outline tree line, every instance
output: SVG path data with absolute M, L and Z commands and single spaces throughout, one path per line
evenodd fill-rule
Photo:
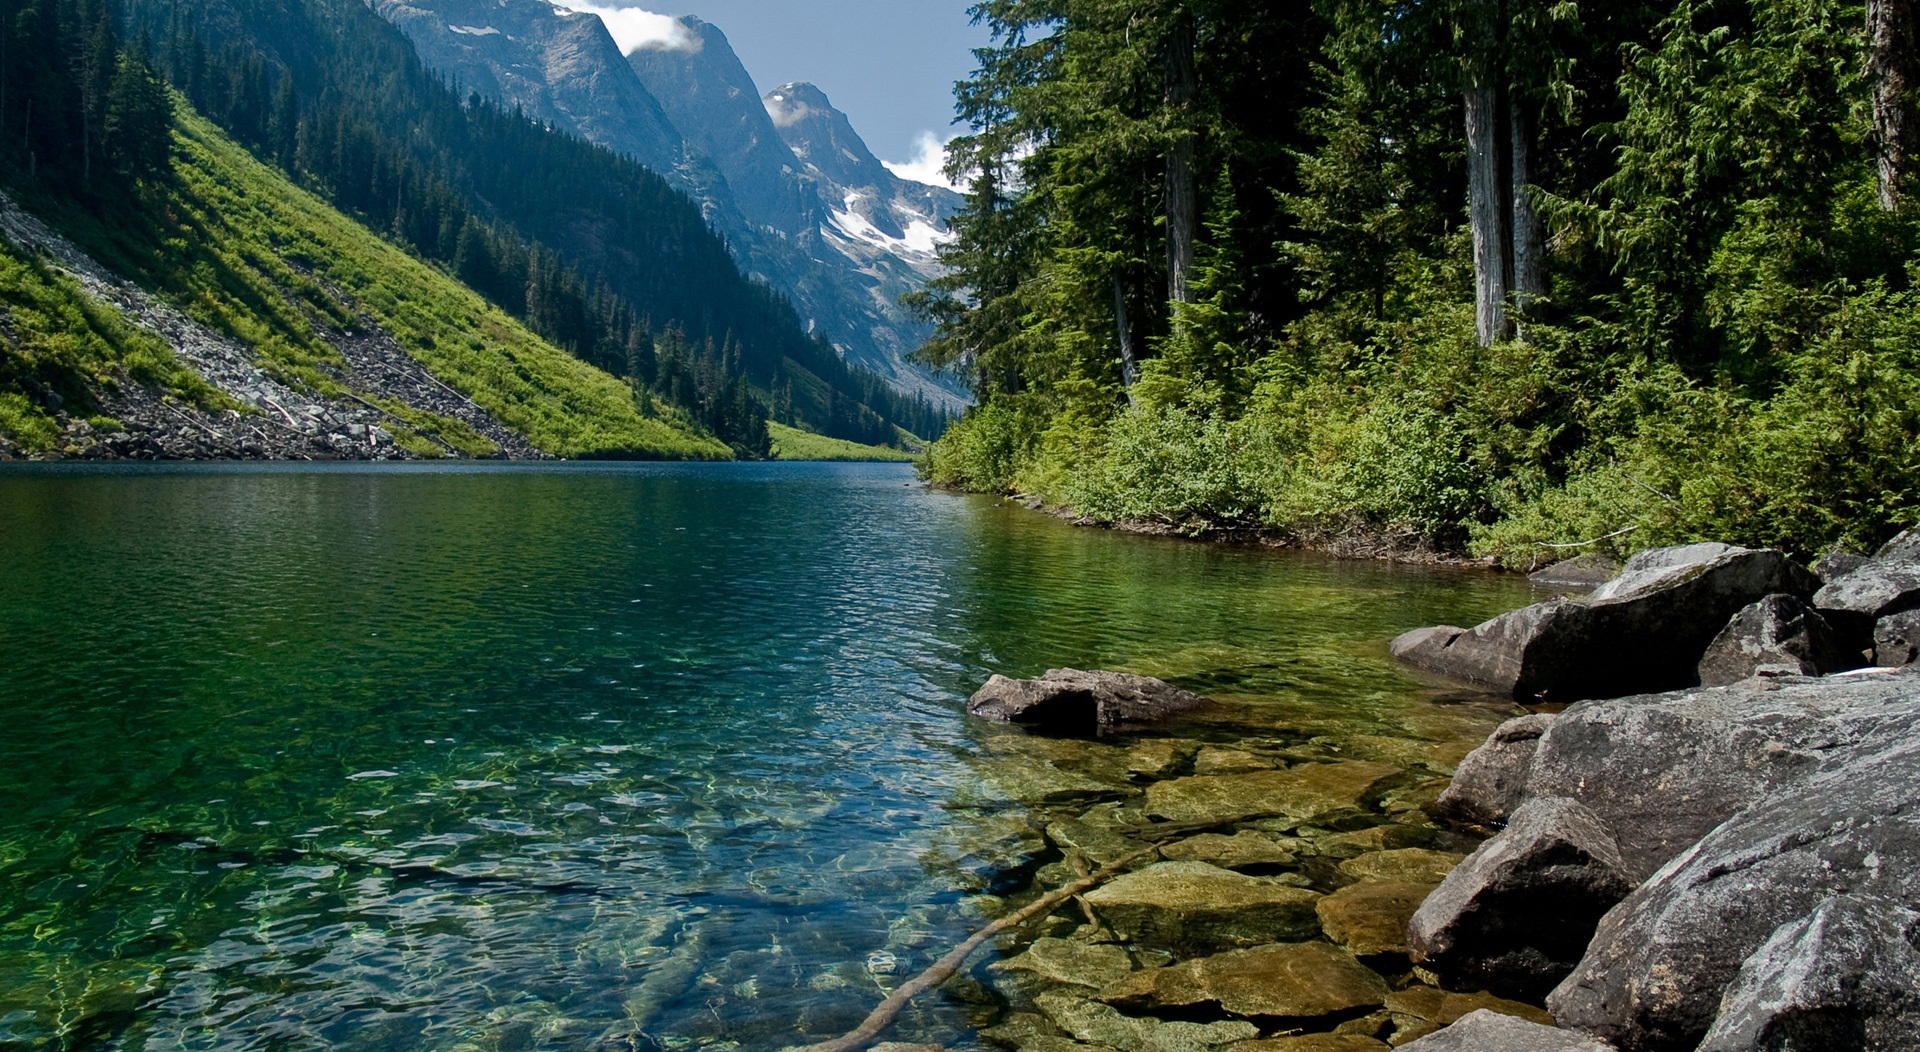
M 914 303 L 940 327 L 922 357 L 971 376 L 981 406 L 936 446 L 932 473 L 956 486 L 1028 492 L 1098 517 L 1434 544 L 1532 560 L 1611 533 L 1627 544 L 1702 534 L 1803 548 L 1865 543 L 1920 515 L 1919 212 L 1915 206 L 1917 24 L 1910 0 L 1620 0 L 1322 0 L 1281 6 L 1202 0 L 986 0 L 972 9 L 995 39 L 956 96 L 971 132 L 954 144 L 950 174 L 972 181 L 946 260 L 953 270 Z

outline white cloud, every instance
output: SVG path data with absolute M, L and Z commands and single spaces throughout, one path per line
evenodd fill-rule
M 882 161 L 884 165 L 896 175 L 904 179 L 952 189 L 958 192 L 965 192 L 966 188 L 949 182 L 943 171 L 947 159 L 946 146 L 951 139 L 943 140 L 932 132 L 922 132 L 916 141 L 914 158 L 905 162 Z
M 557 0 L 558 5 L 577 12 L 593 14 L 601 18 L 623 54 L 630 54 L 639 50 L 690 50 L 698 47 L 699 43 L 676 18 L 638 8 L 603 5 L 586 0 Z

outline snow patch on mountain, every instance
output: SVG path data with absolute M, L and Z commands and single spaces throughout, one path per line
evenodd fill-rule
M 500 35 L 500 30 L 490 26 L 480 27 L 449 24 L 448 29 L 455 34 L 470 36 L 489 36 Z

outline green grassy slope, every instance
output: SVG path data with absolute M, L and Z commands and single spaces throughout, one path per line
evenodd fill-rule
M 543 451 L 557 456 L 722 459 L 731 455 L 723 444 L 693 432 L 676 415 L 642 416 L 625 384 L 548 344 L 451 277 L 394 246 L 265 166 L 183 105 L 176 114 L 176 179 L 93 209 L 31 198 L 29 204 L 104 265 L 173 301 L 193 317 L 254 347 L 270 372 L 332 398 L 347 393 L 335 371 L 342 361 L 324 332 L 351 332 L 371 322 L 442 380 Z M 138 335 L 94 341 L 87 371 L 97 379 L 112 372 L 191 395 L 176 365 Z M 68 317 L 111 311 L 12 255 L 0 260 L 4 303 L 35 296 L 64 301 Z M 457 422 L 394 405 L 411 422 L 469 453 L 490 453 L 490 445 Z M 0 417 L 0 425 L 23 436 L 33 430 L 32 409 L 13 397 L 14 425 Z M 31 331 L 36 323 L 24 312 L 14 311 L 18 339 L 45 342 L 58 334 Z M 117 322 L 103 315 L 98 327 L 113 331 Z
M 773 453 L 776 460 L 801 461 L 866 461 L 913 462 L 916 454 L 888 447 L 863 445 L 840 439 L 826 437 L 770 421 L 768 426 L 773 440 Z

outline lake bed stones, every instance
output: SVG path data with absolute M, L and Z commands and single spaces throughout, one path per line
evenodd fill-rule
M 1343 874 L 1363 882 L 1376 881 L 1437 885 L 1465 859 L 1465 855 L 1419 848 L 1402 848 L 1369 852 L 1344 861 L 1337 868 Z
M 1157 863 L 1122 876 L 1086 894 L 1083 898 L 1119 940 L 1175 949 L 1218 950 L 1308 938 L 1320 932 L 1314 905 L 1322 896 L 1314 892 L 1192 860 Z
M 1252 830 L 1243 830 L 1231 836 L 1217 833 L 1200 834 L 1168 845 L 1160 852 L 1166 859 L 1207 862 L 1228 869 L 1261 868 L 1294 864 L 1298 852 L 1266 835 Z
M 1179 823 L 1226 824 L 1242 820 L 1280 816 L 1301 824 L 1317 824 L 1358 814 L 1380 793 L 1406 776 L 1400 767 L 1360 760 L 1332 763 L 1309 763 L 1282 770 L 1223 775 L 1197 775 L 1160 782 L 1148 787 L 1146 811 L 1151 816 Z
M 1389 990 L 1385 980 L 1343 950 L 1321 942 L 1301 942 L 1237 950 L 1169 966 L 1137 972 L 1102 991 L 1099 999 L 1124 1010 L 1154 1012 L 1213 1005 L 1232 1016 L 1308 1020 L 1384 1005 Z
M 1204 1023 L 1180 1021 L 1169 1022 L 1149 1017 L 1129 1016 L 1106 1004 L 1066 991 L 1051 991 L 1035 997 L 1035 1004 L 1049 1021 L 1082 1042 L 1126 1052 L 1202 1052 L 1258 1037 L 1260 1032 L 1254 1024 L 1239 1020 Z
M 994 966 L 1007 971 L 1028 972 L 1045 981 L 1101 989 L 1123 979 L 1133 972 L 1133 961 L 1121 946 L 1060 938 L 1039 938 L 1022 953 Z
M 1436 889 L 1437 884 L 1385 881 L 1359 883 L 1338 890 L 1318 901 L 1314 906 L 1326 936 L 1359 957 L 1371 957 L 1385 954 L 1410 955 L 1408 933 L 1410 921 L 1426 898 Z

